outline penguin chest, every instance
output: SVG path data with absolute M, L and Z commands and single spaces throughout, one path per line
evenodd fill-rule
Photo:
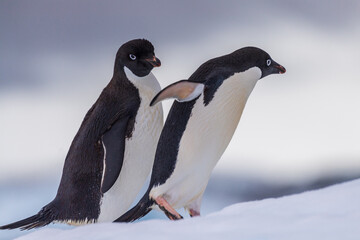
M 208 105 L 205 106 L 203 93 L 199 98 L 193 107 L 191 115 L 179 144 L 179 150 L 174 171 L 165 183 L 155 188 L 152 194 L 157 195 L 165 194 L 168 200 L 173 207 L 177 208 L 186 206 L 201 197 L 205 189 L 211 173 L 216 164 L 224 152 L 230 141 L 235 131 L 248 98 L 254 87 L 257 81 L 261 76 L 261 72 L 259 68 L 252 68 L 245 72 L 237 73 L 225 80 L 215 93 L 213 98 Z
M 135 86 L 138 88 L 141 101 L 135 120 L 134 129 L 131 138 L 127 139 L 126 138 L 123 164 L 118 178 L 112 187 L 104 194 L 101 205 L 100 214 L 97 222 L 106 222 L 114 220 L 126 212 L 136 197 L 150 172 L 153 164 L 156 147 L 163 125 L 163 114 L 161 104 L 150 108 L 149 106 L 150 102 L 160 88 L 160 85 L 155 89 L 139 85 L 141 86 Z

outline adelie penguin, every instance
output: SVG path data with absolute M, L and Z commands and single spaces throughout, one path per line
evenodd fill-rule
M 212 59 L 204 63 L 192 74 L 188 80 L 183 80 L 170 85 L 164 89 L 152 100 L 151 105 L 155 105 L 162 100 L 169 98 L 174 98 L 178 101 L 173 103 L 161 134 L 157 148 L 150 184 L 147 191 L 138 204 L 118 219 L 117 222 L 130 222 L 142 217 L 154 208 L 160 208 L 172 221 L 183 217 L 174 209 L 185 208 L 191 216 L 199 216 L 202 197 L 213 169 L 228 145 L 238 124 L 248 98 L 258 80 L 272 74 L 285 73 L 285 68 L 276 62 L 263 50 L 253 47 L 245 47 L 227 55 Z
M 29 229 L 44 226 L 52 222 L 61 222 L 75 225 L 98 222 L 112 222 L 128 210 L 144 183 L 152 168 L 157 142 L 159 138 L 163 124 L 163 114 L 161 105 L 154 108 L 149 107 L 150 101 L 161 88 L 156 78 L 151 72 L 153 68 L 160 66 L 160 60 L 155 57 L 153 45 L 149 41 L 142 39 L 136 39 L 123 44 L 119 49 L 116 55 L 113 77 L 86 115 L 71 145 L 65 160 L 61 181 L 55 199 L 40 210 L 38 214 L 14 223 L 0 227 L 0 229 L 12 229 L 16 228 Z

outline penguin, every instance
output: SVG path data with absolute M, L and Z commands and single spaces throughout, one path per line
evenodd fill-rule
M 152 168 L 156 147 L 163 125 L 163 113 L 161 104 L 153 109 L 149 107 L 150 101 L 161 89 L 157 80 L 151 72 L 154 67 L 158 67 L 162 64 L 159 59 L 155 57 L 153 45 L 146 39 L 136 39 L 125 43 L 119 49 L 116 56 L 112 79 L 103 90 L 95 103 L 87 113 L 71 145 L 65 160 L 61 181 L 55 198 L 36 214 L 23 220 L 0 227 L 0 229 L 12 229 L 16 228 L 27 229 L 42 227 L 53 222 L 57 222 L 78 225 L 100 222 L 112 222 L 128 210 L 144 183 Z
M 158 143 L 149 187 L 140 202 L 114 222 L 129 222 L 134 221 L 144 216 L 154 208 L 161 209 L 169 219 L 174 220 L 183 219 L 176 209 L 183 208 L 189 213 L 191 217 L 200 216 L 200 210 L 202 197 L 213 169 L 227 147 L 233 135 L 238 124 L 247 100 L 258 80 L 271 74 L 286 73 L 285 68 L 273 60 L 267 52 L 255 47 L 245 47 L 223 56 L 212 59 L 204 63 L 192 74 L 188 80 L 181 80 L 170 85 L 158 93 L 150 104 L 155 105 L 165 99 L 172 98 L 176 100 L 170 110 Z

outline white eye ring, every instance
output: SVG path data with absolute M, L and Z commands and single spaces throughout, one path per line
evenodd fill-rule
M 136 58 L 136 56 L 132 54 L 129 54 L 129 56 L 131 60 L 135 60 Z
M 269 58 L 266 62 L 267 66 L 270 66 L 271 62 L 271 60 Z

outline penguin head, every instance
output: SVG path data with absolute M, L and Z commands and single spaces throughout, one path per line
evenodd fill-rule
M 162 64 L 159 59 L 155 57 L 154 48 L 150 41 L 143 39 L 137 39 L 126 42 L 119 49 L 116 56 L 115 64 L 115 68 L 120 67 L 126 67 L 131 70 L 133 74 L 137 75 L 139 77 L 143 77 L 149 74 L 154 67 L 158 67 Z
M 268 53 L 259 48 L 253 47 L 245 47 L 234 52 L 233 54 L 238 57 L 239 61 L 240 60 L 239 64 L 240 64 L 247 69 L 244 70 L 246 70 L 253 67 L 258 67 L 261 71 L 261 78 L 263 78 L 271 74 L 282 74 L 286 72 L 286 69 L 281 65 L 272 59 Z
M 270 55 L 261 49 L 254 47 L 246 47 L 237 50 L 230 54 L 209 60 L 200 66 L 188 80 L 182 80 L 174 83 L 161 90 L 153 99 L 150 104 L 150 107 L 165 99 L 174 98 L 179 102 L 187 102 L 196 99 L 204 91 L 207 79 L 211 80 L 216 79 L 215 81 L 227 79 L 235 73 L 244 72 L 254 67 L 260 68 L 261 74 L 260 79 L 272 74 L 282 74 L 287 71 L 284 67 L 273 60 Z M 218 65 L 224 71 L 218 71 Z M 214 84 L 209 85 L 217 87 L 220 85 Z M 215 74 L 220 76 L 214 78 Z M 201 81 L 193 81 L 196 80 L 203 80 Z

